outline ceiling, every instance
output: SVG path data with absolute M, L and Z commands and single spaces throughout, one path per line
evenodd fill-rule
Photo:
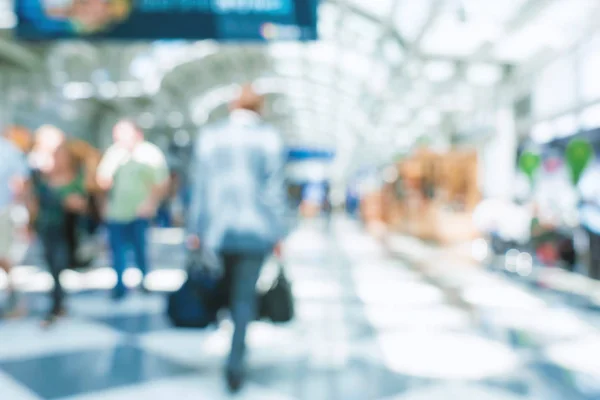
M 515 67 L 526 65 L 545 55 L 563 51 L 588 31 L 597 20 L 600 3 L 596 0 L 329 0 L 322 2 L 319 12 L 320 41 L 315 43 L 274 43 L 267 45 L 221 45 L 211 41 L 122 44 L 90 44 L 83 41 L 25 45 L 0 36 L 0 56 L 7 96 L 13 100 L 12 112 L 33 124 L 48 118 L 59 119 L 73 131 L 104 130 L 119 115 L 135 116 L 146 129 L 163 134 L 182 130 L 195 131 L 205 123 L 226 115 L 226 103 L 235 93 L 235 84 L 253 81 L 268 95 L 270 119 L 280 127 L 289 143 L 336 148 L 349 160 L 371 160 L 389 156 L 424 136 L 438 137 L 442 133 L 455 134 L 473 128 L 469 124 L 493 108 L 498 91 L 510 84 Z M 0 26 L 9 29 L 15 23 L 9 2 L 0 0 Z

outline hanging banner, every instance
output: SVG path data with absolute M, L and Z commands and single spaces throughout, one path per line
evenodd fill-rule
M 531 151 L 527 151 L 522 154 L 519 160 L 519 167 L 522 172 L 529 178 L 530 182 L 533 182 L 535 174 L 541 165 L 542 161 L 540 155 Z
M 583 139 L 573 139 L 568 143 L 566 150 L 566 158 L 571 174 L 571 179 L 573 184 L 577 184 L 579 181 L 585 169 L 593 157 L 593 149 L 590 143 Z
M 18 20 L 16 32 L 18 38 L 29 40 L 42 40 L 84 37 L 88 39 L 140 39 L 145 40 L 172 39 L 211 39 L 228 41 L 317 40 L 317 0 L 15 0 Z

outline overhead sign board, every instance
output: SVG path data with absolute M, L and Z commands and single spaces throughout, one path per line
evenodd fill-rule
M 210 39 L 228 41 L 313 40 L 317 38 L 317 0 L 16 0 L 16 10 L 18 21 L 16 32 L 18 38 L 28 40 L 63 39 L 67 38 L 145 40 L 170 39 L 189 39 L 193 40 Z

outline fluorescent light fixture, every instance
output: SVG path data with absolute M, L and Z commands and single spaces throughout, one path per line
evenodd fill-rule
M 427 78 L 434 82 L 441 82 L 446 81 L 453 77 L 456 71 L 456 68 L 453 62 L 439 61 L 432 61 L 425 64 L 424 69 L 424 73 Z
M 91 98 L 94 94 L 94 88 L 92 84 L 87 82 L 67 82 L 63 87 L 63 96 L 70 100 L 74 100 Z
M 468 81 L 472 84 L 482 86 L 492 86 L 498 83 L 502 78 L 502 68 L 496 65 L 488 64 L 474 64 L 469 66 L 466 73 Z
M 547 122 L 543 122 L 535 125 L 532 130 L 531 135 L 533 140 L 537 143 L 543 144 L 549 142 L 555 138 L 555 132 L 552 125 Z

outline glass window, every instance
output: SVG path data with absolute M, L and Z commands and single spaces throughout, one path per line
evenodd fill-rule
M 600 98 L 600 34 L 599 34 L 581 48 L 580 65 L 580 92 L 584 101 L 593 101 Z
M 599 103 L 585 109 L 582 113 L 580 119 L 581 124 L 581 128 L 585 130 L 592 129 L 600 127 L 600 103 Z
M 533 103 L 534 115 L 537 117 L 545 117 L 565 111 L 577 105 L 575 56 L 570 53 L 567 57 L 563 57 L 546 67 L 541 73 L 535 82 L 533 94 Z

